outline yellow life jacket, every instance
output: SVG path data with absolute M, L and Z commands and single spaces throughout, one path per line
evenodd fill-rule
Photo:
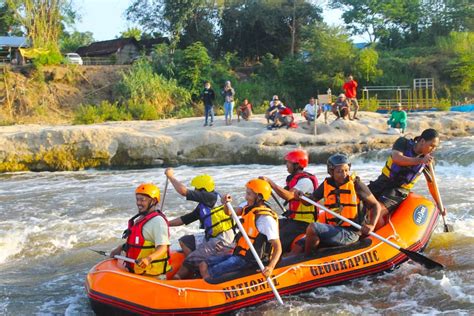
M 289 210 L 286 211 L 284 215 L 288 218 L 309 223 L 315 222 L 317 220 L 317 216 L 318 210 L 312 205 L 305 205 L 298 200 L 289 200 Z M 300 179 L 304 178 L 308 178 L 312 183 L 315 190 L 318 186 L 318 182 L 316 177 L 312 174 L 303 171 L 294 175 L 289 175 L 286 180 L 287 185 L 286 185 L 285 189 L 289 190 L 293 188 L 297 184 Z
M 359 207 L 360 201 L 355 190 L 354 177 L 349 177 L 347 182 L 338 187 L 333 186 L 327 181 L 331 178 L 327 178 L 324 182 L 324 195 L 325 201 L 324 205 L 331 210 L 355 222 L 360 222 L 359 217 Z M 325 211 L 319 220 L 324 223 L 341 226 L 352 226 Z
M 278 226 L 278 217 L 276 213 L 267 206 L 265 205 L 251 208 L 244 208 L 243 215 L 241 219 L 243 227 L 261 260 L 265 262 L 269 260 L 273 251 L 273 248 L 267 239 L 266 235 L 260 233 L 257 228 L 256 221 L 259 216 L 266 215 L 273 217 Z M 247 260 L 253 262 L 255 260 L 245 239 L 240 232 L 236 237 L 237 245 L 234 250 L 234 255 L 238 255 L 243 257 Z
M 221 233 L 228 230 L 232 229 L 234 227 L 234 223 L 232 217 L 224 212 L 224 204 L 217 207 L 211 208 L 207 206 L 203 203 L 198 204 L 199 210 L 200 220 L 205 231 L 205 235 L 207 240 L 212 237 L 216 237 Z
M 129 220 L 128 228 L 124 234 L 124 238 L 128 238 L 124 248 L 129 258 L 139 260 L 146 257 L 155 251 L 156 246 L 153 242 L 146 240 L 143 235 L 143 227 L 148 221 L 157 216 L 161 216 L 166 221 L 168 229 L 168 237 L 169 235 L 169 227 L 167 219 L 163 213 L 157 211 L 153 211 L 136 221 L 134 220 L 142 214 L 137 214 Z M 144 269 L 136 264 L 126 262 L 126 266 L 129 271 L 138 274 L 158 275 L 163 274 L 171 270 L 169 250 L 169 245 L 167 251 L 160 257 L 152 261 L 153 262 Z

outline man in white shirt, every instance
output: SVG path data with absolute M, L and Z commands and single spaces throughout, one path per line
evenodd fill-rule
M 314 97 L 309 98 L 309 102 L 301 113 L 301 114 L 306 120 L 309 127 L 310 123 L 311 122 L 315 120 L 315 118 L 320 117 L 321 111 L 321 110 L 316 101 Z
M 271 276 L 272 272 L 280 258 L 282 252 L 280 240 L 276 213 L 270 209 L 266 202 L 271 197 L 271 188 L 267 181 L 259 179 L 252 179 L 246 185 L 246 192 L 245 197 L 247 204 L 236 211 L 242 218 L 242 225 L 249 237 L 255 250 L 265 266 L 262 274 L 266 277 Z M 236 245 L 232 255 L 211 257 L 200 264 L 200 273 L 203 278 L 217 278 L 226 273 L 237 271 L 248 268 L 257 267 L 256 261 L 244 237 L 239 233 L 236 238 Z M 232 197 L 228 194 L 223 197 L 222 203 L 232 202 Z M 225 204 L 225 211 L 230 213 L 230 211 Z

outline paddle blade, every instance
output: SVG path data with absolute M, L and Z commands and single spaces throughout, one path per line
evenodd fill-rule
M 443 265 L 424 256 L 423 255 L 416 252 L 410 251 L 406 249 L 402 248 L 398 249 L 405 254 L 412 260 L 422 265 L 428 269 L 444 269 Z
M 454 229 L 452 225 L 450 224 L 444 223 L 444 232 L 454 232 Z

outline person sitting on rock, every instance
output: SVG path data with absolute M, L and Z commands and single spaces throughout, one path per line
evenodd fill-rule
M 280 258 L 282 251 L 278 231 L 278 216 L 266 203 L 269 199 L 271 195 L 271 187 L 266 181 L 259 179 L 253 179 L 246 183 L 246 191 L 245 195 L 246 205 L 241 209 L 236 210 L 237 215 L 241 215 L 242 225 L 258 255 L 265 267 L 261 273 L 266 277 L 271 276 L 274 269 Z M 222 256 L 215 256 L 208 258 L 199 265 L 201 276 L 205 279 L 210 277 L 214 279 L 219 277 L 226 273 L 237 271 L 248 268 L 254 267 L 258 267 L 255 258 L 241 232 L 236 236 L 236 245 L 232 255 Z M 232 202 L 231 196 L 227 194 L 223 198 L 223 203 Z M 230 215 L 230 211 L 225 204 L 225 211 Z
M 273 124 L 267 127 L 269 129 L 275 129 L 284 127 L 289 128 L 295 128 L 297 127 L 292 110 L 288 107 L 284 107 L 279 110 L 276 116 Z
M 392 111 L 389 119 L 386 123 L 392 128 L 400 129 L 402 133 L 404 133 L 407 125 L 407 114 L 403 109 L 401 103 L 397 103 Z
M 274 122 L 277 115 L 279 111 L 285 108 L 285 106 L 280 101 L 278 95 L 274 95 L 270 104 L 266 111 L 265 116 L 267 120 L 267 124 L 270 124 L 270 121 Z
M 204 228 L 204 234 L 188 235 L 183 236 L 179 240 L 180 245 L 186 257 L 180 269 L 174 277 L 176 279 L 191 278 L 193 274 L 198 272 L 199 263 L 211 255 L 226 254 L 233 248 L 233 242 L 235 235 L 233 228 L 234 223 L 231 217 L 225 213 L 223 205 L 215 206 L 220 196 L 215 190 L 215 186 L 212 177 L 206 174 L 196 176 L 192 179 L 191 184 L 195 190 L 188 190 L 187 187 L 174 177 L 174 172 L 172 168 L 166 168 L 165 174 L 177 192 L 188 200 L 194 201 L 199 203 L 193 211 L 170 221 L 169 225 L 173 227 L 185 224 L 187 225 L 197 220 L 201 222 L 201 228 Z
M 308 127 L 310 124 L 310 122 L 315 121 L 315 118 L 317 118 L 321 115 L 322 111 L 322 110 L 316 103 L 316 101 L 314 97 L 309 98 L 309 102 L 305 107 L 301 113 L 302 116 L 306 119 Z
M 350 104 L 343 93 L 341 93 L 333 104 L 332 107 L 332 112 L 337 116 L 336 120 L 341 119 L 339 118 L 348 119 L 349 117 Z
M 365 236 L 374 231 L 381 212 L 381 207 L 375 197 L 364 183 L 357 177 L 350 174 L 351 163 L 346 155 L 342 154 L 333 154 L 327 161 L 327 171 L 330 177 L 326 178 L 323 182 L 313 193 L 309 198 L 316 202 L 324 198 L 324 205 L 329 209 L 363 226 L 360 231 L 349 224 L 326 212 L 321 212 L 318 217 L 318 221 L 309 225 L 306 231 L 306 238 L 299 241 L 292 251 L 293 255 L 303 250 L 302 244 L 304 243 L 304 251 L 306 256 L 310 255 L 321 245 L 328 247 L 349 245 L 358 241 L 361 236 Z M 304 195 L 304 192 L 297 192 L 298 196 Z M 366 212 L 369 218 L 366 220 Z
M 243 103 L 239 106 L 236 111 L 237 113 L 238 122 L 240 122 L 240 115 L 244 120 L 248 121 L 250 118 L 252 114 L 252 105 L 253 104 L 249 103 L 248 99 L 244 99 Z
M 138 260 L 135 264 L 126 262 L 126 267 L 130 272 L 160 277 L 164 277 L 166 273 L 171 270 L 169 250 L 170 245 L 168 221 L 165 215 L 158 209 L 160 198 L 160 192 L 158 187 L 151 183 L 146 183 L 138 186 L 135 191 L 136 203 L 138 210 L 138 214 L 134 215 L 128 222 L 128 229 L 124 231 L 123 238 L 127 239 L 126 243 L 117 247 L 111 251 L 110 256 L 112 259 L 116 255 L 120 255 L 123 251 L 128 258 Z

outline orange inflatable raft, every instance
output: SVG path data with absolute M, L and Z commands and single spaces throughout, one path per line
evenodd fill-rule
M 185 314 L 219 314 L 258 304 L 274 298 L 271 289 L 263 276 L 255 270 L 248 270 L 226 275 L 218 279 L 210 280 L 197 279 L 187 280 L 169 280 L 173 274 L 168 274 L 168 280 L 161 280 L 151 277 L 137 275 L 127 272 L 120 261 L 115 259 L 107 259 L 94 266 L 87 275 L 86 288 L 93 310 L 98 314 L 128 313 L 149 315 L 158 314 L 174 315 Z M 282 259 L 275 269 L 272 279 L 281 296 L 307 291 L 318 287 L 339 284 L 349 280 L 390 270 L 409 259 L 405 254 L 375 238 L 369 237 L 347 247 L 322 248 L 311 258 L 300 256 Z M 392 215 L 390 223 L 380 229 L 376 233 L 405 249 L 412 251 L 421 251 L 427 245 L 440 213 L 432 202 L 418 195 L 411 194 Z M 177 271 L 183 259 L 182 253 L 172 253 L 173 271 Z

